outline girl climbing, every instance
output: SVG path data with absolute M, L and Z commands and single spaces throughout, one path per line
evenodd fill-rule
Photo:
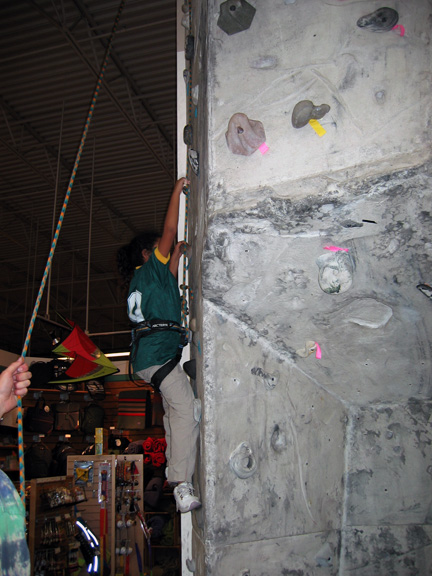
M 156 330 L 137 341 L 137 352 L 133 364 L 133 369 L 140 379 L 150 383 L 160 368 L 171 362 L 176 365 L 163 379 L 160 384 L 160 392 L 163 400 L 168 482 L 175 486 L 174 495 L 178 510 L 183 513 L 202 506 L 195 494 L 192 484 L 192 477 L 195 466 L 199 425 L 194 416 L 194 395 L 188 379 L 179 364 L 175 362 L 179 347 L 181 336 L 177 330 Z M 129 286 L 128 307 L 129 318 L 135 323 L 165 322 L 180 325 L 181 321 L 181 301 L 177 281 L 178 266 L 183 242 L 177 243 L 170 255 L 177 233 L 180 199 L 183 189 L 189 182 L 184 178 L 180 178 L 175 184 L 165 218 L 162 236 L 152 232 L 144 233 L 134 238 L 129 244 L 118 251 L 117 258 L 119 272 Z

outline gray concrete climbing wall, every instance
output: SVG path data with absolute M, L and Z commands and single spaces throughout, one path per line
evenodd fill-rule
M 383 6 L 379 2 L 364 0 L 258 0 L 226 2 L 236 25 L 249 5 L 257 9 L 247 29 L 230 35 L 218 25 L 221 1 L 193 2 L 190 32 L 195 38 L 195 53 L 191 66 L 194 148 L 200 155 L 200 174 L 192 175 L 191 236 L 195 251 L 191 266 L 193 344 L 190 349 L 198 364 L 197 392 L 202 401 L 200 459 L 195 481 L 205 505 L 193 515 L 193 562 L 188 564 L 197 576 L 432 575 L 432 414 L 431 369 L 432 300 L 416 286 L 432 281 L 431 49 L 432 1 L 393 1 L 385 4 L 399 13 L 398 29 L 373 31 L 357 26 L 357 20 Z M 267 153 L 233 154 L 226 141 L 229 120 L 237 112 L 263 124 Z M 297 103 L 304 100 L 331 108 L 314 126 L 292 127 L 292 113 Z

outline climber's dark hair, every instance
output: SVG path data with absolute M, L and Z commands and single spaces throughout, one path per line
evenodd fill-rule
M 129 284 L 135 269 L 143 263 L 142 250 L 147 250 L 152 251 L 156 241 L 160 238 L 160 234 L 153 232 L 147 232 L 139 235 L 132 239 L 130 243 L 120 248 L 117 253 L 117 262 L 118 270 L 125 284 Z

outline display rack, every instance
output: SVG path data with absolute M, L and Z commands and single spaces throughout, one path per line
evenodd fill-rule
M 100 549 L 100 561 L 110 565 L 115 553 L 115 472 L 115 455 L 101 455 L 71 456 L 67 457 L 67 475 L 72 477 L 74 486 L 84 488 L 87 498 L 85 503 L 77 506 L 77 513 L 96 536 Z M 103 472 L 107 472 L 105 480 L 103 478 Z
M 78 557 L 79 543 L 76 538 L 77 532 L 75 510 L 76 505 L 86 499 L 84 490 L 74 487 L 73 478 L 66 476 L 52 478 L 34 479 L 30 482 L 29 518 L 28 525 L 28 541 L 30 553 L 32 560 L 32 576 L 66 576 L 78 568 Z
M 67 472 L 73 479 L 75 487 L 81 485 L 85 487 L 87 498 L 84 506 L 77 505 L 78 512 L 94 533 L 101 545 L 101 558 L 111 569 L 111 575 L 141 574 L 145 542 L 145 537 L 138 513 L 143 505 L 143 456 L 138 454 L 130 455 L 104 455 L 68 456 Z M 101 477 L 104 470 L 108 471 L 105 489 L 102 485 Z M 104 500 L 101 500 L 101 491 L 104 491 Z

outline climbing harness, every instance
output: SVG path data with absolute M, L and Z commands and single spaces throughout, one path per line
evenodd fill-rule
M 179 345 L 177 351 L 176 356 L 159 368 L 152 376 L 150 383 L 158 393 L 162 382 L 180 361 L 184 347 L 188 344 L 188 337 L 186 328 L 173 321 L 168 321 L 157 319 L 149 321 L 144 321 L 140 323 L 132 330 L 131 335 L 132 336 L 130 348 L 131 348 L 128 367 L 129 379 L 133 382 L 135 382 L 133 374 L 133 366 L 136 356 L 141 338 L 160 332 L 171 331 L 179 333 L 180 337 Z
M 32 315 L 26 337 L 22 353 L 24 358 L 27 352 L 31 336 L 47 280 L 52 264 L 54 253 L 75 178 L 93 114 L 95 106 L 100 90 L 111 50 L 113 40 L 125 2 L 125 0 L 121 0 L 104 56 L 104 58 L 93 95 L 84 129 L 72 172 L 57 226 L 52 243 L 49 255 Z M 23 418 L 22 401 L 21 397 L 18 397 L 17 405 L 18 409 L 18 442 L 20 481 L 20 497 L 25 505 L 25 481 L 24 458 Z

